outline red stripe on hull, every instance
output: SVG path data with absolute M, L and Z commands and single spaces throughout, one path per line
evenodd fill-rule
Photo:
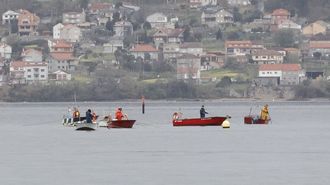
M 132 128 L 136 120 L 117 120 L 109 122 L 108 127 L 109 128 Z

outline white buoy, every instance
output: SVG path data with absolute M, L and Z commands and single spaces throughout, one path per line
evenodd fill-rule
M 227 118 L 224 122 L 223 120 L 222 127 L 225 128 L 230 128 L 230 124 L 229 119 L 232 117 L 228 116 L 227 117 Z

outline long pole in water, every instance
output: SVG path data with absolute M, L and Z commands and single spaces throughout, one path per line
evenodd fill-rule
M 142 114 L 146 113 L 145 112 L 145 109 L 144 96 L 142 96 Z

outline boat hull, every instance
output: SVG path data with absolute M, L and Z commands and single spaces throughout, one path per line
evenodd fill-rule
M 76 126 L 76 130 L 79 131 L 94 131 L 96 128 L 96 124 L 88 123 L 77 123 Z
M 265 120 L 263 120 L 259 118 L 256 116 L 245 116 L 244 119 L 244 123 L 247 124 L 268 124 L 270 120 L 271 119 Z
M 108 121 L 108 126 L 106 127 L 111 128 L 132 128 L 136 120 L 113 120 L 109 122 Z
M 185 119 L 181 119 L 173 120 L 173 126 L 221 126 L 223 122 L 224 121 L 228 118 L 226 117 L 208 117 L 206 118 L 197 118 Z

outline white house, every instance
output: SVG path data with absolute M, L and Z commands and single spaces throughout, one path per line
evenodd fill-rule
M 251 5 L 251 1 L 249 0 L 227 0 L 229 5 L 232 6 L 246 6 Z
M 302 27 L 302 26 L 296 23 L 291 20 L 284 20 L 283 22 L 278 25 L 278 29 L 290 29 L 294 30 L 301 31 Z
M 284 58 L 284 54 L 283 54 L 280 52 L 273 50 L 263 49 L 259 49 L 257 50 L 252 50 L 251 54 L 253 62 L 257 64 L 279 64 L 283 63 Z
M 53 28 L 53 38 L 56 39 L 60 39 L 60 35 L 61 31 L 64 26 L 62 23 L 60 23 L 56 24 Z
M 66 25 L 64 25 L 59 31 L 59 38 L 57 39 L 62 39 L 71 42 L 77 42 L 81 39 L 82 35 L 81 29 L 77 26 L 70 24 Z
M 12 84 L 25 83 L 41 82 L 49 80 L 48 79 L 48 68 L 47 63 L 43 62 L 35 62 L 37 63 L 30 62 L 18 61 L 14 61 L 10 63 L 10 76 Z
M 154 46 L 147 44 L 136 44 L 130 51 L 133 56 L 134 54 L 135 58 L 136 58 L 140 57 L 146 60 L 150 59 L 151 60 L 158 60 L 159 52 Z M 147 58 L 148 54 L 150 57 L 151 58 Z
M 219 7 L 214 6 L 212 7 L 208 7 L 203 10 L 201 17 L 201 23 L 204 24 L 208 25 L 210 27 L 219 27 L 219 24 L 233 23 L 234 21 L 234 19 L 233 14 Z
M 166 27 L 167 23 L 168 25 L 168 20 L 167 16 L 162 13 L 156 13 L 149 15 L 146 19 L 146 21 L 150 23 L 152 28 L 161 28 Z
M 2 24 L 8 24 L 13 20 L 17 20 L 18 18 L 19 13 L 11 10 L 10 10 L 6 11 L 6 12 L 2 14 Z
M 49 74 L 49 80 L 54 81 L 70 81 L 71 79 L 71 74 L 66 72 L 62 70 L 58 70 L 54 72 Z
M 34 49 L 30 49 L 32 48 L 27 49 L 23 48 L 23 50 L 21 54 L 22 60 L 28 62 L 42 62 L 43 60 L 43 55 L 41 51 Z
M 304 80 L 305 76 L 304 72 L 302 69 L 300 64 L 263 64 L 259 66 L 259 77 L 266 78 L 274 78 L 274 77 L 279 79 L 281 85 L 296 85 L 300 83 Z
M 133 25 L 128 21 L 118 21 L 118 23 L 117 21 L 113 27 L 114 33 L 115 31 L 115 36 L 122 37 L 124 37 L 131 36 L 133 32 Z
M 63 13 L 63 21 L 62 19 L 63 24 L 80 24 L 86 22 L 86 14 L 84 10 L 81 12 L 69 12 Z
M 215 5 L 217 4 L 217 0 L 189 0 L 189 4 L 190 8 L 197 8 L 202 6 L 211 5 Z
M 10 59 L 12 54 L 12 48 L 11 46 L 7 44 L 2 42 L 1 44 L 0 42 L 0 57 L 2 57 L 6 59 Z

